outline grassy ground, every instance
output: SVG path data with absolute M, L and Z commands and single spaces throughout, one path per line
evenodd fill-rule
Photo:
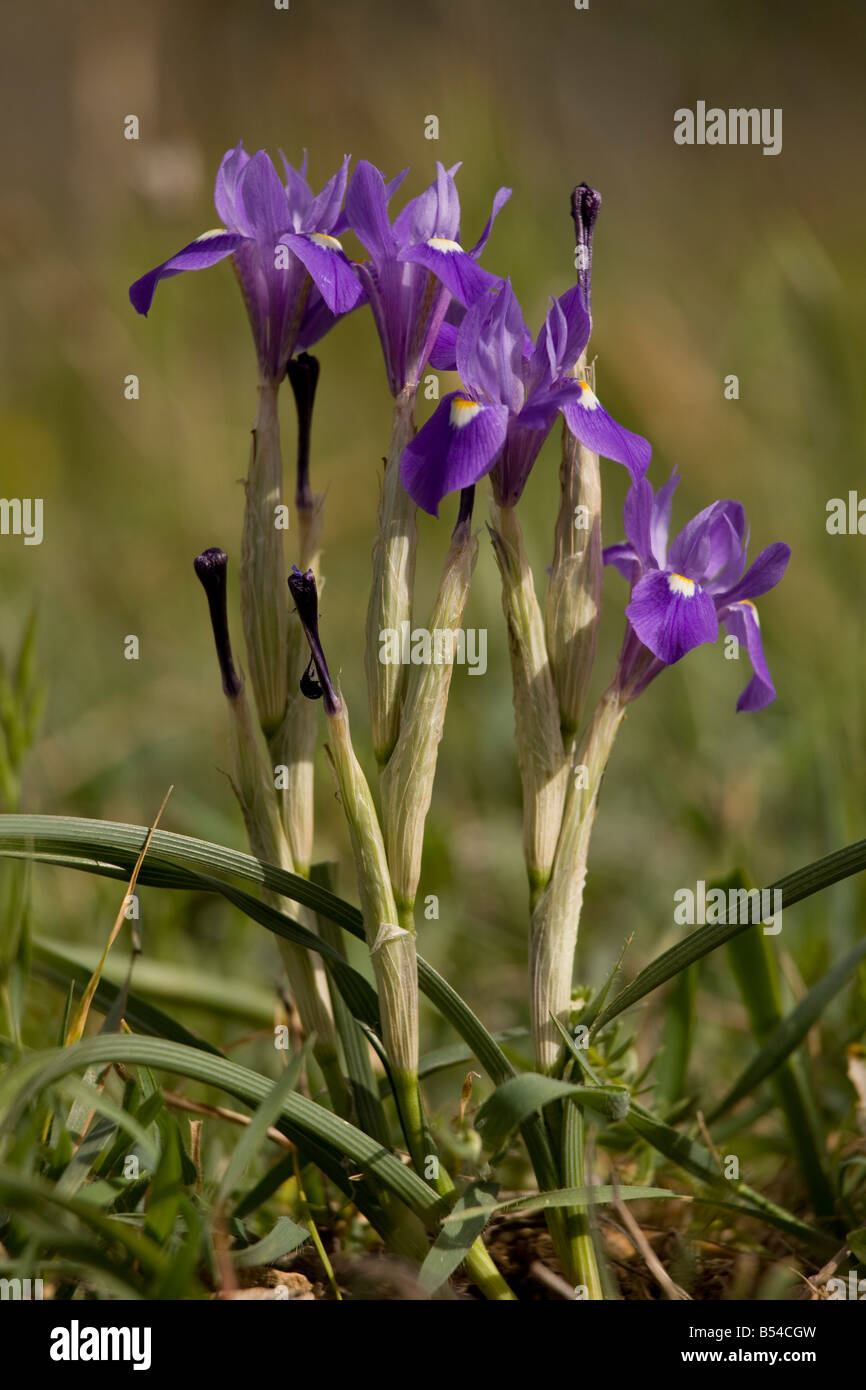
M 742 499 L 751 522 L 753 551 L 785 539 L 794 551 L 786 581 L 761 605 L 765 644 L 779 699 L 757 717 L 734 713 L 746 673 L 705 647 L 655 683 L 629 715 L 605 780 L 579 948 L 578 980 L 597 985 L 633 933 L 624 969 L 629 978 L 682 934 L 671 916 L 675 889 L 742 869 L 764 884 L 863 835 L 863 537 L 827 535 L 826 501 L 863 486 L 864 202 L 853 163 L 866 133 L 858 83 L 864 20 L 847 6 L 786 6 L 783 32 L 769 8 L 736 3 L 594 6 L 431 3 L 411 16 L 399 5 L 269 8 L 152 2 L 139 8 L 46 6 L 14 17 L 3 85 L 17 115 L 6 151 L 0 222 L 5 332 L 0 348 L 2 495 L 44 497 L 46 538 L 38 548 L 0 537 L 0 647 L 11 656 L 30 606 L 39 607 L 38 667 L 48 695 L 40 736 L 25 768 L 23 809 L 147 824 L 173 783 L 163 827 L 243 848 L 243 831 L 226 778 L 224 713 L 192 556 L 217 543 L 239 561 L 241 490 L 255 399 L 254 359 L 237 290 L 227 266 L 161 286 L 149 321 L 136 318 L 125 299 L 129 281 L 214 223 L 210 179 L 228 145 L 310 150 L 312 180 L 322 182 L 347 150 L 393 172 L 409 164 L 411 193 L 427 185 L 434 160 L 461 161 L 464 239 L 472 242 L 500 183 L 515 189 L 485 255 L 490 268 L 511 275 L 532 327 L 573 278 L 568 192 L 583 177 L 602 190 L 593 292 L 600 395 L 617 417 L 653 440 L 655 484 L 680 467 L 675 522 L 722 495 Z M 439 896 L 440 920 L 421 924 L 421 948 L 494 1030 L 525 1024 L 526 911 L 508 663 L 494 559 L 484 536 L 465 625 L 489 628 L 488 675 L 456 674 L 427 837 L 421 893 Z M 353 718 L 358 750 L 370 771 L 361 635 L 389 402 L 372 321 L 356 314 L 323 344 L 313 483 L 328 490 L 323 621 Z M 269 1064 L 268 993 L 277 960 L 272 942 L 223 901 L 141 889 L 144 970 L 168 964 L 243 985 L 245 1006 L 179 1004 L 177 1015 L 253 1067 Z M 696 966 L 693 1045 L 678 1091 L 710 1110 L 754 1053 L 746 1006 L 725 954 Z M 790 909 L 777 951 L 785 1012 L 861 937 L 863 886 L 855 878 Z M 860 1036 L 866 992 L 863 972 L 830 1006 L 805 1049 L 831 1156 L 863 1151 L 846 1048 Z M 104 943 L 117 907 L 119 886 L 50 867 L 33 873 L 34 930 L 89 962 Z M 752 148 L 686 149 L 673 145 L 672 111 L 697 100 L 784 108 L 784 152 L 773 159 Z M 778 1108 L 736 1131 L 750 1183 L 808 1211 Z M 547 444 L 522 504 L 523 522 L 540 587 L 552 552 L 558 445 Z M 339 862 L 339 892 L 355 900 L 343 822 L 320 757 L 317 857 Z M 673 996 L 662 990 L 636 1016 L 635 1073 L 658 1052 Z M 624 585 L 610 573 L 596 685 L 602 690 L 621 642 Z M 63 996 L 44 988 L 31 993 L 24 1032 L 31 1047 L 56 1039 Z M 422 519 L 419 580 L 423 611 L 447 543 L 447 523 Z M 625 473 L 605 464 L 605 541 L 620 539 Z M 447 1071 L 428 1086 L 444 1130 L 457 1110 L 463 1072 Z M 432 1010 L 423 1019 L 426 1048 L 454 1041 Z M 207 1162 L 218 1167 L 226 1138 L 216 1125 Z M 127 113 L 141 117 L 140 141 L 122 138 Z M 439 142 L 423 139 L 427 114 L 439 115 Z M 140 660 L 124 660 L 124 638 L 140 637 Z M 127 374 L 139 376 L 140 400 L 123 398 Z M 166 975 L 150 982 L 164 1003 L 172 988 Z M 739 377 L 739 399 L 724 396 L 727 374 Z

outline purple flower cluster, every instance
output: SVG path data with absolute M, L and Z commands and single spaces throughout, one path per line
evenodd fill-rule
M 381 341 L 390 390 L 395 397 L 416 391 L 426 365 L 459 373 L 461 388 L 448 393 L 404 451 L 399 466 L 403 485 L 417 505 L 435 516 L 445 495 L 470 488 L 488 473 L 500 505 L 515 505 L 558 415 L 591 452 L 622 464 L 632 477 L 624 514 L 627 542 L 606 549 L 605 561 L 616 566 L 631 584 L 627 632 L 617 676 L 622 693 L 633 699 L 664 666 L 673 664 L 695 646 L 716 640 L 720 623 L 746 647 L 755 673 L 738 701 L 738 709 L 759 710 L 775 698 L 753 600 L 780 582 L 790 555 L 787 545 L 773 544 L 746 570 L 747 529 L 741 504 L 720 500 L 700 513 L 667 545 L 675 475 L 655 494 L 646 474 L 652 453 L 648 441 L 615 422 L 579 373 L 590 335 L 592 239 L 601 196 L 583 184 L 571 199 L 578 249 L 578 283 L 552 303 L 537 338 L 532 339 L 510 281 L 493 275 L 478 264 L 496 217 L 512 191 L 500 188 L 479 240 L 468 250 L 462 246 L 456 172 L 438 163 L 435 181 L 391 220 L 389 206 L 407 171 L 387 183 L 375 166 L 361 160 L 349 181 L 348 158 L 315 196 L 306 180 L 306 155 L 299 171 L 283 158 L 283 179 L 264 150 L 250 157 L 240 145 L 225 154 L 216 177 L 215 204 L 223 225 L 202 235 L 130 286 L 130 300 L 146 316 L 160 280 L 232 258 L 245 301 L 263 379 L 279 383 L 294 355 L 306 352 L 346 313 L 368 303 Z M 339 239 L 348 229 L 355 233 L 369 259 L 350 261 Z

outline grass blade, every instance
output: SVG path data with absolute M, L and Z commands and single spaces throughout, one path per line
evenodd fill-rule
M 629 986 L 618 994 L 597 1020 L 595 1026 L 597 1030 L 691 964 L 750 927 L 751 923 L 733 923 L 722 922 L 700 928 L 665 952 L 643 970 Z M 866 840 L 860 840 L 777 881 L 764 892 L 781 891 L 783 910 L 804 899 L 866 869 Z
M 626 1087 L 609 1085 L 590 1086 L 562 1081 L 537 1073 L 530 1072 L 511 1079 L 500 1086 L 480 1109 L 475 1121 L 475 1127 L 482 1135 L 486 1147 L 495 1153 L 503 1148 L 512 1133 L 531 1115 L 553 1101 L 568 1097 L 598 1112 L 610 1120 L 622 1119 L 629 1110 L 629 1093 Z
M 448 1219 L 449 1225 L 444 1225 L 427 1255 L 419 1273 L 419 1282 L 428 1293 L 432 1294 L 442 1287 L 466 1257 L 475 1241 L 480 1235 L 495 1206 L 496 1186 L 480 1182 L 470 1182 L 458 1198 Z
M 72 1072 L 113 1062 L 136 1064 L 186 1076 L 222 1090 L 255 1108 L 273 1087 L 271 1080 L 228 1059 L 163 1040 L 133 1035 L 110 1035 L 87 1039 L 63 1050 L 37 1054 L 11 1068 L 0 1081 L 0 1113 L 3 1128 L 13 1125 L 27 1103 L 40 1090 Z M 366 1170 L 430 1224 L 438 1221 L 443 1203 L 423 1180 L 374 1140 L 333 1113 L 294 1091 L 283 1099 L 279 1114 L 289 1138 L 304 1148 L 308 1141 L 349 1157 L 358 1168 Z
M 668 1189 L 646 1186 L 621 1186 L 616 1189 L 607 1185 L 578 1187 L 522 1196 L 484 1206 L 466 1209 L 461 1213 L 462 1219 L 479 1218 L 483 1215 L 486 1223 L 493 1214 L 519 1211 L 525 1213 L 553 1209 L 606 1204 L 612 1202 L 617 1195 L 623 1200 L 669 1199 L 674 1200 L 693 1200 L 689 1194 L 679 1193 Z M 444 1225 L 457 1220 L 458 1216 L 452 1213 L 442 1219 Z
M 855 972 L 859 963 L 866 955 L 866 939 L 856 945 L 836 966 L 817 982 L 772 1032 L 759 1052 L 715 1108 L 707 1116 L 708 1122 L 717 1119 L 755 1089 L 759 1084 L 772 1075 L 802 1041 L 834 998 Z

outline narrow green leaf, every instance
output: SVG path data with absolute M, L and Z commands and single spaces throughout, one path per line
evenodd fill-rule
M 10 1206 L 20 1215 L 25 1211 L 43 1214 L 53 1207 L 70 1215 L 101 1238 L 123 1249 L 148 1274 L 157 1275 L 164 1271 L 167 1261 L 165 1252 L 151 1240 L 126 1222 L 109 1216 L 77 1197 L 65 1197 L 58 1193 L 56 1187 L 32 1176 L 0 1168 L 0 1204 Z M 61 1232 L 52 1230 L 52 1244 L 59 1244 Z M 81 1249 L 81 1241 L 76 1240 L 77 1248 Z
M 364 940 L 363 920 L 359 911 L 320 886 L 242 852 L 159 829 L 152 834 L 151 847 L 139 873 L 139 883 L 169 888 L 221 893 L 254 920 L 290 940 L 318 952 L 334 966 L 334 975 L 355 1016 L 373 1027 L 379 1026 L 373 1014 L 375 995 L 365 978 L 352 970 L 327 943 L 282 914 L 213 876 L 221 874 L 246 880 L 304 904 Z M 148 833 L 148 828 L 94 820 L 65 817 L 1 815 L 0 830 L 0 856 L 26 857 L 111 878 L 127 878 Z M 461 1036 L 497 1084 L 515 1075 L 514 1068 L 488 1031 L 464 1001 L 427 962 L 418 957 L 419 987 Z
M 234 1265 L 238 1268 L 250 1268 L 267 1266 L 291 1253 L 310 1238 L 310 1231 L 285 1216 L 281 1216 L 269 1233 L 253 1245 L 233 1253 L 232 1257 Z
M 617 1189 L 606 1185 L 577 1187 L 518 1197 L 489 1205 L 466 1209 L 462 1214 L 463 1219 L 478 1219 L 483 1215 L 486 1221 L 495 1213 L 520 1211 L 524 1213 L 568 1207 L 587 1207 L 611 1203 L 617 1195 L 623 1200 L 667 1199 L 672 1200 L 692 1200 L 690 1194 L 685 1194 L 666 1189 L 646 1186 L 621 1186 Z M 457 1219 L 455 1213 L 443 1218 L 443 1224 L 447 1224 Z
M 595 1029 L 600 1028 L 685 968 L 740 933 L 749 930 L 751 923 L 720 923 L 702 927 L 665 952 L 643 970 L 629 986 L 618 994 L 596 1022 Z M 842 880 L 866 869 L 866 838 L 833 853 L 775 882 L 765 891 L 782 893 L 782 910 L 786 910 L 794 904 Z
M 258 1026 L 272 1025 L 274 1015 L 274 991 L 236 978 L 231 979 L 193 967 L 141 957 L 136 960 L 135 981 L 138 997 L 146 995 L 160 1000 L 206 1010 L 225 1017 L 236 1018 Z M 68 961 L 69 943 L 41 936 L 34 939 L 34 952 L 44 963 Z M 93 970 L 102 952 L 77 941 L 72 949 L 78 967 Z M 125 968 L 110 956 L 102 976 L 116 987 L 121 985 Z M 42 978 L 50 978 L 46 971 Z
M 708 1121 L 714 1120 L 730 1109 L 774 1073 L 803 1040 L 826 1008 L 855 972 L 860 961 L 866 954 L 866 939 L 856 945 L 836 966 L 817 982 L 781 1022 L 724 1097 L 708 1116 Z
M 443 1286 L 466 1257 L 475 1241 L 479 1237 L 496 1205 L 497 1185 L 474 1181 L 469 1183 L 457 1199 L 450 1215 L 423 1262 L 418 1278 L 421 1285 L 429 1293 L 434 1293 Z
M 219 1050 L 152 1005 L 133 994 L 127 998 L 125 1018 L 134 1030 L 149 1036 L 160 1037 L 219 1055 Z M 65 989 L 68 981 L 82 989 L 88 984 L 92 971 L 87 965 L 75 961 L 42 943 L 33 942 L 33 973 L 40 978 Z M 94 996 L 94 1007 L 105 1013 L 110 1009 L 120 993 L 119 987 L 103 976 Z
M 159 1125 L 163 1143 L 161 1155 L 151 1185 L 146 1210 L 145 1232 L 159 1246 L 165 1245 L 174 1230 L 180 1204 L 184 1194 L 184 1182 L 181 1135 L 175 1116 L 164 1114 L 160 1116 Z
M 636 1133 L 670 1161 L 713 1189 L 718 1196 L 718 1204 L 760 1219 L 794 1236 L 819 1256 L 825 1258 L 838 1248 L 838 1240 L 809 1225 L 739 1180 L 728 1180 L 723 1177 L 714 1158 L 704 1146 L 673 1128 L 632 1102 L 627 1121 Z M 731 1194 L 741 1198 L 740 1202 L 731 1201 Z
M 858 1262 L 862 1266 L 866 1266 L 866 1225 L 850 1232 L 846 1236 L 846 1244 L 851 1254 Z
M 834 1194 L 825 1170 L 826 1142 L 812 1092 L 797 1058 L 785 1057 L 777 1066 L 772 1079 L 780 1102 L 790 1138 L 792 1150 L 803 1174 L 812 1207 L 819 1218 L 831 1218 L 834 1210 Z M 745 932 L 728 943 L 727 950 L 739 991 L 748 1011 L 752 1032 L 760 1048 L 764 1047 L 782 1022 L 782 1008 L 776 951 L 762 931 Z M 737 875 L 737 887 L 744 883 L 742 875 Z
M 552 1101 L 568 1097 L 598 1112 L 609 1120 L 621 1119 L 627 1114 L 629 1106 L 629 1092 L 625 1086 L 591 1086 L 570 1083 L 530 1071 L 500 1085 L 479 1111 L 474 1124 L 489 1150 L 497 1152 L 506 1144 L 511 1134 L 531 1115 Z
M 301 1050 L 293 1055 L 284 1071 L 260 1104 L 236 1144 L 214 1200 L 215 1207 L 223 1207 L 233 1192 L 242 1182 L 247 1169 L 264 1142 L 269 1128 L 273 1126 L 282 1109 L 284 1099 L 296 1088 L 312 1042 L 309 1038 Z
M 65 1049 L 32 1055 L 0 1077 L 0 1115 L 3 1127 L 12 1126 L 30 1099 L 42 1089 L 74 1071 L 115 1061 L 155 1068 L 191 1078 L 220 1089 L 255 1108 L 273 1087 L 270 1080 L 232 1061 L 168 1041 L 134 1035 L 113 1035 L 86 1039 Z M 295 1091 L 284 1098 L 280 1114 L 283 1131 L 320 1164 L 320 1149 L 341 1155 L 348 1156 L 351 1162 L 374 1176 L 430 1224 L 441 1214 L 442 1200 L 416 1173 L 362 1131 Z M 331 1175 L 333 1163 L 324 1168 Z

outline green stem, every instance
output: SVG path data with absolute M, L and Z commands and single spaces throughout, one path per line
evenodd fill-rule
M 414 1166 L 419 1175 L 431 1182 L 440 1195 L 446 1196 L 454 1191 L 454 1184 L 449 1173 L 440 1159 L 426 1119 L 417 1074 L 392 1068 L 391 1078 L 403 1130 Z M 464 1269 L 486 1298 L 496 1301 L 515 1301 L 516 1297 L 503 1277 L 479 1236 L 474 1242 L 464 1261 Z M 432 1168 L 432 1178 L 427 1175 Z
M 374 749 L 379 767 L 385 766 L 396 743 L 399 731 L 401 701 L 407 677 L 406 668 L 400 663 L 383 663 L 379 660 L 381 633 L 387 631 L 401 632 L 402 622 L 411 623 L 417 541 L 416 507 L 402 485 L 399 474 L 401 454 L 414 435 L 414 408 L 417 388 L 406 387 L 395 400 L 393 421 L 379 507 L 378 530 L 373 555 L 373 577 L 367 613 L 365 663 Z
M 585 1288 L 588 1300 L 599 1301 L 604 1299 L 603 1286 L 599 1270 L 592 1230 L 587 1207 L 568 1208 L 566 1215 L 566 1228 L 570 1260 L 569 1277 L 575 1285 Z M 565 1102 L 562 1128 L 562 1160 L 563 1182 L 566 1187 L 581 1187 L 585 1185 L 587 1128 L 584 1113 L 578 1105 L 572 1102 Z

